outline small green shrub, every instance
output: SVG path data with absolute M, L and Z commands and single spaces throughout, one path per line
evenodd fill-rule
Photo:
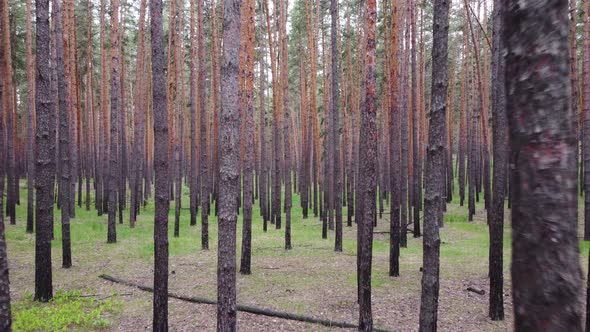
M 97 330 L 108 326 L 112 323 L 104 315 L 108 313 L 118 313 L 122 308 L 122 302 L 110 300 L 101 300 L 94 296 L 82 297 L 82 291 L 57 291 L 53 299 L 47 303 L 34 302 L 32 294 L 26 294 L 22 300 L 14 302 L 12 307 L 13 317 L 13 331 L 55 331 L 80 330 Z

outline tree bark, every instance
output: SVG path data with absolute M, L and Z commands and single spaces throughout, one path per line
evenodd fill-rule
M 208 176 L 208 157 L 207 153 L 208 149 L 207 140 L 207 119 L 206 96 L 205 86 L 206 74 L 206 68 L 204 42 L 203 5 L 203 0 L 197 0 L 198 22 L 199 31 L 197 40 L 198 46 L 199 61 L 198 84 L 198 90 L 200 121 L 200 171 L 201 183 L 200 194 L 201 216 L 201 245 L 203 250 L 209 250 L 208 222 L 210 193 Z
M 361 136 L 361 172 L 364 178 L 358 186 L 361 191 L 362 209 L 361 218 L 358 223 L 359 241 L 357 248 L 357 252 L 359 267 L 359 331 L 372 331 L 373 325 L 371 302 L 371 275 L 372 257 L 373 223 L 375 216 L 374 204 L 376 197 L 376 168 L 377 146 L 375 91 L 376 73 L 376 0 L 366 0 L 366 32 L 367 36 L 365 54 L 365 100 L 362 119 Z
M 27 132 L 26 136 L 27 142 L 27 152 L 26 156 L 27 168 L 27 220 L 26 229 L 27 233 L 32 233 L 34 226 L 34 168 L 35 164 L 34 157 L 34 123 L 35 104 L 34 93 L 35 89 L 34 64 L 34 60 L 32 50 L 32 13 L 31 15 L 32 0 L 26 0 L 27 21 L 26 26 L 26 53 L 27 75 Z
M 35 213 L 36 217 L 35 228 L 35 299 L 44 302 L 48 301 L 53 297 L 51 255 L 51 245 L 53 218 L 53 197 L 55 170 L 55 155 L 56 123 L 55 98 L 51 93 L 50 38 L 49 15 L 49 0 L 36 0 L 36 94 L 35 98 L 37 115 L 36 122 L 36 145 L 37 149 L 35 173 L 36 196 Z
M 218 199 L 219 213 L 218 257 L 217 274 L 218 295 L 217 318 L 217 332 L 236 331 L 236 229 L 237 215 L 237 200 L 239 193 L 239 134 L 240 122 L 238 88 L 238 77 L 240 34 L 240 10 L 241 2 L 237 0 L 225 0 L 224 9 L 223 36 L 223 52 L 221 66 L 222 79 L 221 84 L 222 104 L 219 143 L 219 195 Z
M 575 217 L 576 203 L 576 184 L 574 115 L 571 111 L 571 89 L 569 77 L 568 32 L 568 5 L 567 1 L 544 0 L 529 3 L 524 7 L 508 1 L 502 23 L 504 28 L 502 39 L 506 63 L 506 108 L 510 133 L 510 145 L 514 156 L 514 172 L 511 183 L 512 199 L 512 232 L 513 242 L 512 265 L 512 278 L 515 321 L 515 331 L 549 330 L 582 331 L 582 317 L 580 291 L 582 285 Z
M 70 143 L 71 137 L 69 116 L 71 111 L 70 85 L 72 82 L 70 75 L 69 60 L 65 54 L 65 50 L 69 48 L 70 39 L 68 26 L 62 27 L 62 15 L 59 0 L 54 0 L 53 5 L 55 8 L 54 22 L 55 26 L 55 44 L 57 56 L 58 100 L 59 134 L 59 149 L 60 175 L 59 189 L 60 201 L 62 205 L 61 212 L 62 238 L 62 267 L 67 268 L 71 267 L 70 211 L 71 199 L 71 185 L 72 177 L 70 153 Z
M 437 331 L 440 259 L 440 245 L 439 226 L 443 217 L 444 160 L 445 150 L 444 138 L 446 129 L 447 93 L 448 84 L 447 77 L 449 14 L 450 2 L 445 0 L 434 0 L 432 64 L 432 85 L 430 123 L 429 128 L 425 175 L 424 220 L 423 261 L 422 288 L 419 327 L 419 331 Z
M 245 53 L 246 57 L 244 66 L 245 86 L 244 96 L 246 100 L 245 119 L 245 132 L 243 136 L 245 139 L 245 153 L 243 182 L 244 192 L 242 239 L 240 274 L 251 274 L 251 239 L 253 192 L 254 141 L 255 132 L 254 117 L 254 65 L 255 23 L 254 8 L 255 4 L 253 0 L 247 0 L 244 5 L 242 16 L 245 14 L 246 26 L 242 26 L 242 40 L 246 41 L 246 48 Z
M 5 227 L 3 209 L 4 205 L 5 167 L 5 158 L 4 154 L 5 148 L 4 137 L 5 133 L 4 128 L 4 115 L 6 111 L 4 100 L 7 96 L 3 79 L 5 72 L 4 45 L 0 45 L 0 152 L 0 182 L 0 330 L 5 331 L 11 331 L 11 312 L 10 293 L 9 270 L 5 234 Z M 43 8 L 39 8 L 45 4 L 45 14 L 48 18 L 48 2 L 38 1 L 36 2 L 37 16 L 43 15 Z M 0 14 L 0 41 L 4 32 L 4 16 Z M 4 11 L 5 1 L 0 1 L 0 13 Z M 37 33 L 41 33 L 44 26 L 41 24 L 38 29 Z M 48 31 L 48 20 L 46 27 Z M 28 93 L 32 94 L 33 90 Z M 49 33 L 47 32 L 47 38 Z
M 502 41 L 501 37 L 503 29 L 502 24 L 503 8 L 501 0 L 494 0 L 493 23 L 492 88 L 493 139 L 493 167 L 492 200 L 491 212 L 492 218 L 489 222 L 490 243 L 489 258 L 490 291 L 489 302 L 489 315 L 492 320 L 504 320 L 503 269 L 503 239 L 504 217 L 504 207 L 507 179 L 508 150 L 508 121 L 505 107 L 504 72 L 504 59 L 501 54 L 502 46 Z
M 166 82 L 164 70 L 164 54 L 162 26 L 162 0 L 150 0 L 151 41 L 152 47 L 152 92 L 154 116 L 153 126 L 154 134 L 155 203 L 154 238 L 154 286 L 153 309 L 153 331 L 168 331 L 168 245 L 169 181 L 168 172 L 169 168 L 168 153 L 169 140 L 167 103 L 166 94 Z

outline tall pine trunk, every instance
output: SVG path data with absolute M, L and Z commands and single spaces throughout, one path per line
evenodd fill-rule
M 219 161 L 219 195 L 218 199 L 219 213 L 218 257 L 217 272 L 217 332 L 223 332 L 236 331 L 236 238 L 237 206 L 239 191 L 239 134 L 240 122 L 238 89 L 238 66 L 240 38 L 240 11 L 241 1 L 235 0 L 226 0 L 224 7 L 223 38 L 223 53 L 221 65 L 221 87 L 222 103 L 220 124 Z
M 36 122 L 36 146 L 37 150 L 35 170 L 36 199 L 35 224 L 35 299 L 44 302 L 48 301 L 53 297 L 51 255 L 51 244 L 53 220 L 53 198 L 55 167 L 56 116 L 54 95 L 50 91 L 52 72 L 50 62 L 49 0 L 36 0 L 36 85 L 35 97 L 37 117 Z M 53 15 L 55 15 L 55 6 L 53 8 Z
M 579 293 L 582 285 L 575 217 L 576 213 L 576 183 L 574 115 L 571 111 L 568 44 L 568 1 L 543 0 L 527 3 L 527 7 L 519 7 L 512 3 L 508 3 L 504 14 L 502 40 L 506 63 L 505 71 L 506 87 L 506 108 L 510 133 L 510 147 L 515 156 L 511 183 L 512 199 L 512 231 L 513 243 L 511 275 L 514 298 L 515 331 L 561 330 L 566 331 L 582 331 L 582 308 Z M 542 45 L 553 45 L 549 49 Z
M 443 0 L 434 0 L 432 65 L 432 87 L 430 120 L 426 160 L 424 210 L 423 266 L 421 302 L 419 324 L 419 331 L 437 331 L 440 261 L 440 242 L 439 229 L 443 216 L 443 204 L 445 141 L 447 101 L 447 77 L 449 12 L 450 2 Z
M 168 171 L 169 167 L 168 154 L 169 136 L 168 129 L 168 118 L 166 94 L 166 82 L 164 70 L 164 54 L 162 20 L 162 0 L 151 0 L 149 10 L 150 14 L 152 55 L 152 95 L 154 116 L 153 120 L 155 188 L 154 255 L 154 286 L 153 309 L 153 331 L 168 331 L 168 224 L 169 202 L 168 196 L 169 184 Z

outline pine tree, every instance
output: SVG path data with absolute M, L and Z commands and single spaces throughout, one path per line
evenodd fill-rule
M 568 3 L 564 1 L 545 0 L 527 3 L 523 8 L 507 2 L 504 12 L 502 40 L 505 57 L 506 100 L 511 150 L 515 155 L 513 175 L 510 183 L 512 195 L 512 228 L 513 246 L 511 274 L 513 291 L 515 331 L 549 330 L 582 331 L 582 312 L 579 294 L 582 285 L 575 217 L 576 213 L 576 184 L 574 115 L 571 111 L 569 68 L 568 21 Z M 551 49 L 540 45 L 552 45 Z

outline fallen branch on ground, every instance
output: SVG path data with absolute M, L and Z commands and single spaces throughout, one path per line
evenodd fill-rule
M 468 287 L 466 290 L 480 295 L 484 295 L 485 293 L 485 291 L 480 289 L 477 289 L 472 287 Z
M 350 328 L 358 329 L 358 325 L 350 323 L 333 321 L 290 313 L 277 311 L 271 309 L 267 309 L 246 305 L 236 304 L 236 310 L 253 314 L 279 318 L 309 323 L 318 324 L 329 327 Z M 99 277 L 105 280 L 131 287 L 135 287 L 146 292 L 153 292 L 153 288 L 145 286 L 104 274 L 101 274 Z M 198 297 L 189 297 L 172 293 L 168 293 L 168 297 L 188 302 L 203 304 L 217 304 L 216 300 Z M 383 332 L 387 332 L 387 330 L 375 329 L 372 331 Z

